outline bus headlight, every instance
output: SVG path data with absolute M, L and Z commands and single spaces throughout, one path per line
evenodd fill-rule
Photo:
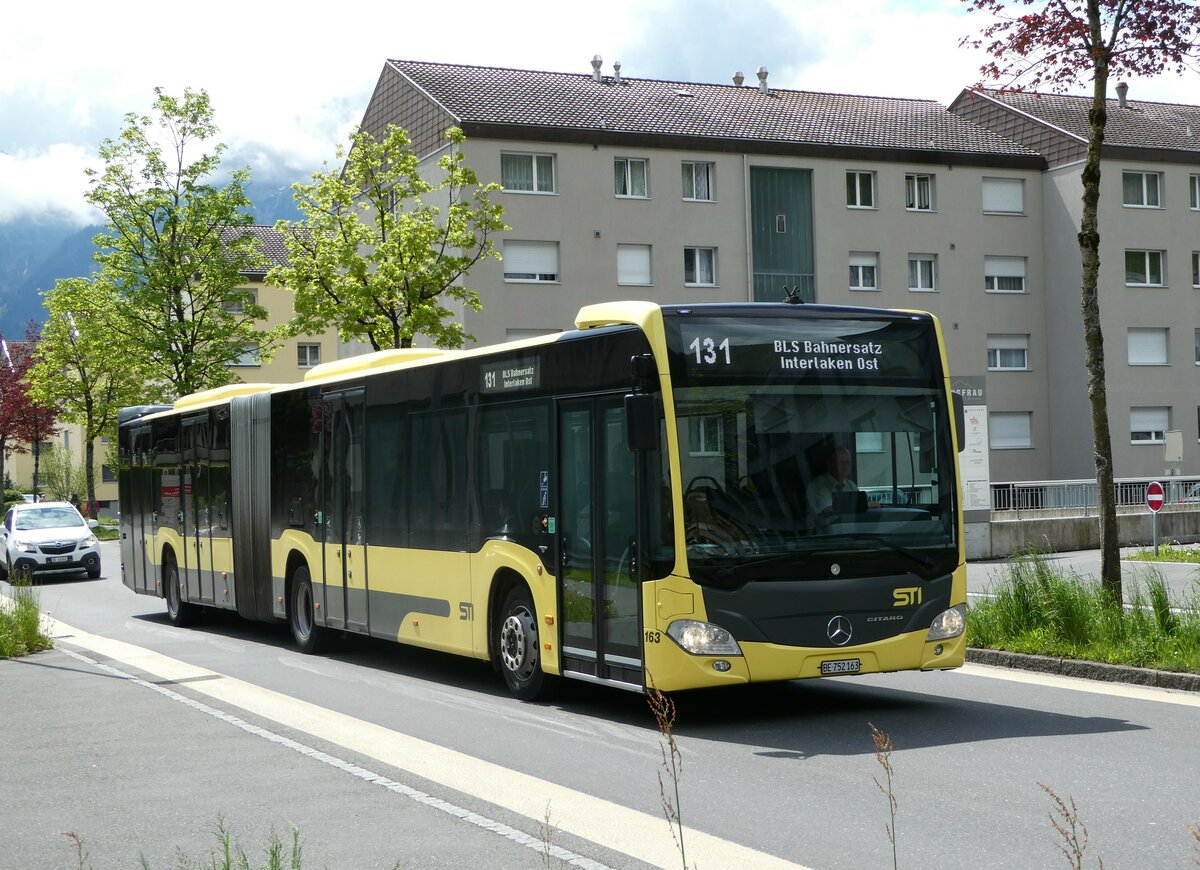
M 928 636 L 927 641 L 943 640 L 956 637 L 962 634 L 965 628 L 966 604 L 961 604 L 944 611 L 933 620 Z
M 737 642 L 727 630 L 713 624 L 692 620 L 677 620 L 670 625 L 667 632 L 684 650 L 694 655 L 724 655 L 741 656 L 742 652 Z

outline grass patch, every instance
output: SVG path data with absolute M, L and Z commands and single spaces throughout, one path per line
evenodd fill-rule
M 41 631 L 41 617 L 35 592 L 25 578 L 12 577 L 11 600 L 10 606 L 0 606 L 0 658 L 13 658 L 52 647 L 51 639 Z
M 1065 575 L 1050 567 L 1044 558 L 1034 555 L 1013 559 L 992 598 L 973 603 L 967 622 L 967 637 L 969 646 L 1181 672 L 1200 673 L 1200 600 L 1195 593 L 1190 602 L 1174 602 L 1162 576 L 1152 569 L 1142 578 L 1125 578 L 1129 603 L 1125 608 L 1111 606 L 1098 583 L 1073 572 Z
M 1175 543 L 1159 546 L 1157 555 L 1152 547 L 1138 550 L 1126 555 L 1123 559 L 1130 561 L 1185 563 L 1200 565 L 1200 547 L 1188 547 Z

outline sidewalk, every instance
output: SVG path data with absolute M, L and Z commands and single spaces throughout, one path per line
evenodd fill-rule
M 272 834 L 283 844 L 284 865 L 289 867 L 293 828 L 300 832 L 304 868 L 392 868 L 398 865 L 428 868 L 489 867 L 526 870 L 541 864 L 540 853 L 321 763 L 310 763 L 287 747 L 251 734 L 58 647 L 20 659 L 0 660 L 0 705 L 6 726 L 0 742 L 0 794 L 6 795 L 5 818 L 0 830 L 0 869 L 9 870 L 59 870 L 70 867 L 123 868 L 163 868 L 209 866 L 219 844 L 215 833 L 220 819 L 255 867 L 262 866 Z M 67 833 L 79 835 L 87 858 L 81 859 Z

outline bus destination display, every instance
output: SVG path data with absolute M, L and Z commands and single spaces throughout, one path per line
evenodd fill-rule
M 736 377 L 820 376 L 829 374 L 870 375 L 884 371 L 920 371 L 918 362 L 923 352 L 929 352 L 929 325 L 901 321 L 881 323 L 857 321 L 835 323 L 823 322 L 808 336 L 796 337 L 797 329 L 781 330 L 779 321 L 735 322 L 712 320 L 681 325 L 680 340 L 684 372 L 689 378 Z

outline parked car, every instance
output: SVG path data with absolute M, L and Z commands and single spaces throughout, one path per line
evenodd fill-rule
M 35 503 L 16 503 L 9 507 L 0 530 L 0 573 L 11 577 L 12 572 L 28 570 L 32 573 L 69 570 L 86 571 L 90 579 L 99 578 L 101 571 L 99 542 L 93 531 L 98 525 L 98 520 L 85 520 L 74 506 L 66 502 L 39 502 Z

